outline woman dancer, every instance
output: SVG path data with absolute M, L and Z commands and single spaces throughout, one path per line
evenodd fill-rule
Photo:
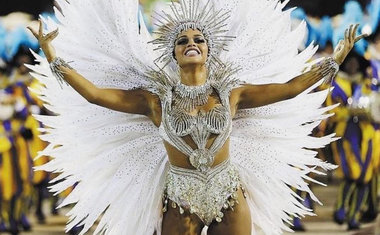
M 58 16 L 62 24 L 60 36 L 56 30 L 44 36 L 41 22 L 39 31 L 31 29 L 38 39 L 52 70 L 59 80 L 67 82 L 80 96 L 64 85 L 61 90 L 47 78 L 52 76 L 42 58 L 37 58 L 42 64 L 33 68 L 48 87 L 40 91 L 51 108 L 59 116 L 39 118 L 51 128 L 45 139 L 51 143 L 43 153 L 56 158 L 40 169 L 63 172 L 56 180 L 65 179 L 52 188 L 58 192 L 79 181 L 77 186 L 62 205 L 76 202 L 68 229 L 79 223 L 85 224 L 81 234 L 85 233 L 100 215 L 104 213 L 95 233 L 122 234 L 200 234 L 206 224 L 209 234 L 250 234 L 260 229 L 269 234 L 279 234 L 291 216 L 310 214 L 293 196 L 287 184 L 311 193 L 304 181 L 308 173 L 317 171 L 307 166 L 319 166 L 328 169 L 333 167 L 316 159 L 313 152 L 302 149 L 320 147 L 332 140 L 331 136 L 317 140 L 307 136 L 314 121 L 322 119 L 326 109 L 317 110 L 328 91 L 308 95 L 309 90 L 319 85 L 322 78 L 332 77 L 352 46 L 364 36 L 355 37 L 357 25 L 349 28 L 333 59 L 327 59 L 301 75 L 306 60 L 315 52 L 311 47 L 298 57 L 294 45 L 283 50 L 278 46 L 291 39 L 289 15 L 280 10 L 285 6 L 275 1 L 262 2 L 258 1 L 220 2 L 190 0 L 171 4 L 171 11 L 163 13 L 157 39 L 153 40 L 143 24 L 139 35 L 136 16 L 137 1 L 60 2 L 64 17 Z M 274 17 L 285 20 L 289 30 L 285 32 L 278 21 L 272 34 L 279 33 L 281 43 L 271 46 L 259 45 L 243 54 L 242 47 L 263 36 L 267 42 L 273 41 L 259 32 L 267 22 L 258 22 L 264 9 Z M 264 116 L 303 110 L 296 120 L 291 121 L 281 114 L 282 124 L 268 131 Z M 270 64 L 285 51 L 292 60 L 292 72 L 281 73 L 282 66 L 271 72 L 265 65 Z M 307 138 L 301 143 L 295 143 L 282 136 L 285 132 L 281 125 L 286 123 L 292 125 L 294 138 Z M 94 48 L 85 60 L 79 58 L 84 55 L 80 36 L 70 39 L 76 30 L 88 39 L 86 49 Z M 51 42 L 55 37 L 63 58 L 76 57 L 71 66 L 56 55 Z M 287 158 L 288 150 L 278 148 L 286 142 L 300 152 Z M 293 105 L 300 99 L 315 99 L 310 108 Z M 74 103 L 82 107 L 81 116 L 72 109 Z M 231 53 L 223 53 L 228 43 L 236 50 Z M 264 86 L 254 76 L 267 79 Z M 240 17 L 229 21 L 229 12 Z M 285 100 L 292 100 L 276 106 L 268 105 Z M 303 31 L 298 31 L 292 35 L 299 39 Z M 102 11 L 102 19 L 93 17 Z M 235 134 L 231 134 L 233 118 Z M 227 35 L 236 32 L 236 38 Z M 153 46 L 162 53 L 157 55 Z M 50 30 L 52 22 L 46 22 Z M 73 25 L 72 20 L 82 23 Z M 283 173 L 272 171 L 279 168 Z M 100 27 L 94 31 L 92 25 Z M 106 110 L 98 105 L 116 111 Z

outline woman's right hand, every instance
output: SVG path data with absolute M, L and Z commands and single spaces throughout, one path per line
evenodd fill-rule
M 39 42 L 40 46 L 44 53 L 48 61 L 51 62 L 56 57 L 56 53 L 54 47 L 52 46 L 51 41 L 55 39 L 58 35 L 58 28 L 55 30 L 51 32 L 46 35 L 43 35 L 43 27 L 41 19 L 39 19 L 39 27 L 38 31 L 29 26 L 30 27 L 27 27 L 36 38 Z

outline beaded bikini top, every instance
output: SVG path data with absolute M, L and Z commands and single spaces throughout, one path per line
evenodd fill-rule
M 153 87 L 156 94 L 158 94 L 161 100 L 162 110 L 162 121 L 160 127 L 160 136 L 188 157 L 191 165 L 201 172 L 205 172 L 209 170 L 213 164 L 215 155 L 221 148 L 229 137 L 232 129 L 232 120 L 230 112 L 229 97 L 231 89 L 238 85 L 238 81 L 231 76 L 237 71 L 224 67 L 221 69 L 215 70 L 209 74 L 206 84 L 198 87 L 189 87 L 179 83 L 179 79 L 172 79 L 166 74 L 162 72 L 156 72 L 149 74 L 154 83 Z M 209 96 L 214 90 L 219 97 L 220 104 L 206 112 L 201 110 L 195 115 L 188 113 L 198 105 L 206 104 Z M 197 149 L 194 149 L 182 139 L 186 136 L 190 136 L 196 145 Z M 218 135 L 208 149 L 207 142 L 211 134 Z M 185 102 L 186 97 L 193 102 Z

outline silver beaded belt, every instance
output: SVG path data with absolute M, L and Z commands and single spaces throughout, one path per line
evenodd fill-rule
M 200 172 L 199 170 L 187 169 L 178 167 L 171 165 L 167 174 L 166 181 L 166 186 L 164 196 L 164 203 L 163 212 L 167 212 L 168 200 L 172 201 L 171 206 L 174 208 L 178 207 L 181 214 L 183 214 L 186 210 L 197 215 L 202 220 L 205 225 L 210 225 L 214 219 L 218 222 L 222 222 L 223 214 L 222 209 L 226 209 L 233 208 L 237 201 L 237 191 L 240 186 L 240 179 L 237 169 L 231 164 L 229 160 L 227 160 L 206 172 Z

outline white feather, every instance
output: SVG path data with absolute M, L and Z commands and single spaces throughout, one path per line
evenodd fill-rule
M 60 206 L 76 204 L 68 214 L 70 220 L 67 230 L 80 223 L 84 225 L 83 234 L 99 219 L 95 234 L 116 234 L 127 235 L 160 233 L 161 219 L 161 199 L 167 162 L 166 153 L 156 128 L 147 118 L 137 115 L 123 114 L 90 104 L 70 87 L 64 85 L 62 90 L 50 70 L 47 61 L 35 53 L 39 65 L 29 67 L 35 71 L 31 74 L 45 85 L 37 93 L 56 116 L 36 116 L 46 127 L 41 138 L 51 143 L 39 155 L 53 156 L 50 162 L 35 169 L 60 173 L 51 189 L 56 194 L 77 183 L 75 189 Z M 307 174 L 314 173 L 320 174 L 316 167 L 328 170 L 335 167 L 316 158 L 316 151 L 309 150 L 322 147 L 335 139 L 333 135 L 320 138 L 311 137 L 311 131 L 325 118 L 329 116 L 324 113 L 334 107 L 321 108 L 329 90 L 311 93 L 318 83 L 295 98 L 259 108 L 239 111 L 234 119 L 231 137 L 231 159 L 239 168 L 242 181 L 250 195 L 247 200 L 255 228 L 269 234 L 279 234 L 284 230 L 289 231 L 287 224 L 291 222 L 291 216 L 314 215 L 311 211 L 303 206 L 289 186 L 311 193 L 312 199 L 317 200 L 306 181 L 313 181 Z M 138 0 L 83 0 L 75 1 L 57 0 L 64 14 L 56 11 L 59 25 L 48 19 L 43 19 L 49 32 L 59 27 L 59 36 L 53 41 L 57 54 L 67 61 L 72 61 L 70 65 L 97 86 L 124 89 L 145 88 L 151 84 L 145 74 L 149 68 L 154 67 L 153 60 L 158 57 L 149 41 L 153 40 L 143 23 L 139 33 L 138 24 Z M 297 49 L 305 34 L 305 23 L 292 32 L 290 28 L 290 11 L 282 11 L 285 5 L 276 0 L 212 0 L 216 7 L 231 11 L 231 17 L 226 34 L 236 36 L 235 40 L 228 45 L 228 51 L 221 52 L 221 59 L 234 63 L 242 68 L 238 75 L 242 81 L 254 84 L 285 83 L 302 72 L 317 49 L 312 44 L 299 54 Z

